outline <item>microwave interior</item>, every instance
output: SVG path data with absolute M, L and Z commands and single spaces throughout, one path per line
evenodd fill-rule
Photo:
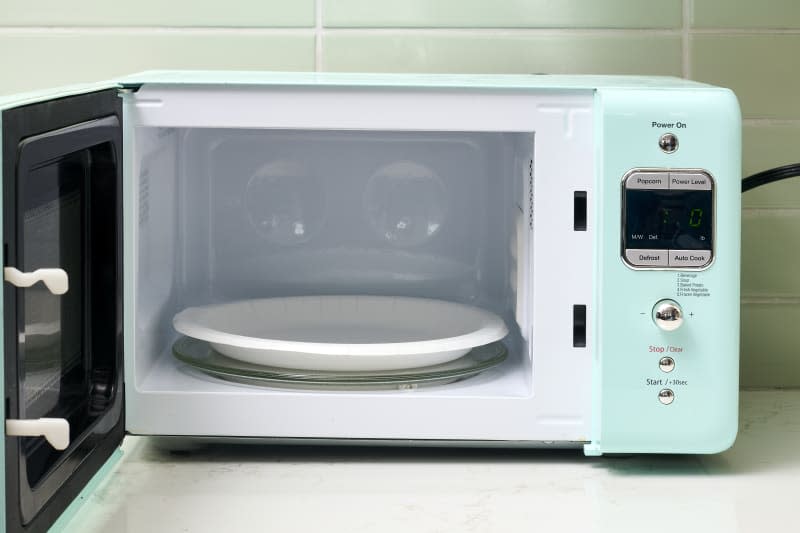
M 126 305 L 134 320 L 126 338 L 127 430 L 143 434 L 260 436 L 273 438 L 475 440 L 584 442 L 588 433 L 591 329 L 575 312 L 591 302 L 592 229 L 587 230 L 587 193 L 593 186 L 591 91 L 537 92 L 380 91 L 333 89 L 145 87 L 126 95 L 126 155 L 125 223 Z M 410 390 L 340 391 L 262 387 L 230 382 L 193 372 L 173 358 L 173 316 L 184 308 L 251 299 L 319 295 L 376 295 L 430 298 L 474 306 L 498 314 L 510 331 L 502 341 L 509 353 L 503 364 L 468 379 Z
M 518 321 L 531 301 L 518 300 L 517 287 L 528 266 L 530 231 L 521 212 L 534 144 L 534 133 L 186 128 L 141 128 L 136 137 L 142 148 L 139 160 L 136 311 L 137 325 L 136 380 L 143 389 L 197 387 L 196 381 L 178 368 L 170 352 L 176 337 L 171 317 L 186 307 L 257 298 L 324 295 L 377 295 L 431 298 L 474 305 L 500 315 L 511 330 L 505 341 L 512 357 L 500 372 L 436 392 L 476 387 L 484 395 L 523 395 L 529 393 L 530 381 L 525 379 L 532 358 Z M 231 385 L 218 383 L 221 391 Z

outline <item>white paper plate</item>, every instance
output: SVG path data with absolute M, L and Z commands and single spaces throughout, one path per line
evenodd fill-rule
M 504 338 L 509 331 L 502 319 L 493 313 L 472 306 L 431 299 L 373 296 L 308 296 L 249 300 L 186 309 L 174 316 L 173 323 L 176 330 L 184 335 L 209 342 L 216 351 L 233 358 L 256 364 L 309 370 L 362 371 L 401 369 L 428 366 L 457 359 L 472 349 Z

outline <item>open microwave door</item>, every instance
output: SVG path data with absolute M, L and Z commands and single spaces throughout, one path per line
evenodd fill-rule
M 3 318 L 4 355 L 6 531 L 47 531 L 118 447 L 124 434 L 123 383 L 121 222 L 122 126 L 121 101 L 115 88 L 101 90 L 9 107 L 1 112 L 4 265 Z

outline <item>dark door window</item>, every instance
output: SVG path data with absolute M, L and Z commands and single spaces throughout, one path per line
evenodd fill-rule
M 25 357 L 19 361 L 19 369 L 22 404 L 20 409 L 21 417 L 28 419 L 44 417 L 65 418 L 70 422 L 71 433 L 80 434 L 91 420 L 85 405 L 88 401 L 88 371 L 90 364 L 83 328 L 86 311 L 84 292 L 85 265 L 83 259 L 86 242 L 84 235 L 85 188 L 91 156 L 91 150 L 82 150 L 48 162 L 30 172 L 23 188 L 22 240 L 23 244 L 21 263 L 25 272 L 32 272 L 40 268 L 61 268 L 67 272 L 70 285 L 68 292 L 62 295 L 54 295 L 40 282 L 22 291 L 23 331 L 20 341 Z M 25 438 L 23 443 L 28 481 L 34 487 L 62 454 L 40 438 Z
M 6 417 L 16 419 L 61 418 L 70 422 L 70 447 L 59 452 L 42 437 L 6 437 L 6 484 L 7 530 L 45 531 L 120 443 L 123 432 L 121 262 L 121 132 L 117 91 L 105 91 L 14 109 L 3 113 L 3 175 L 7 175 L 12 158 L 14 181 L 4 180 L 4 214 L 5 264 L 27 273 L 45 267 L 65 270 L 70 286 L 65 294 L 55 295 L 42 282 L 26 288 L 5 285 Z

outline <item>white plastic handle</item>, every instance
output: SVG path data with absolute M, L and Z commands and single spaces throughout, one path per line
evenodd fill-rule
M 13 267 L 4 267 L 4 279 L 10 283 L 18 287 L 29 287 L 39 281 L 43 282 L 50 292 L 56 295 L 62 295 L 68 291 L 68 275 L 63 269 L 57 268 L 41 268 L 29 273 L 20 271 Z
M 12 436 L 43 437 L 57 450 L 64 450 L 69 446 L 70 438 L 70 430 L 69 423 L 66 419 L 59 418 L 21 419 L 6 419 L 6 436 Z

